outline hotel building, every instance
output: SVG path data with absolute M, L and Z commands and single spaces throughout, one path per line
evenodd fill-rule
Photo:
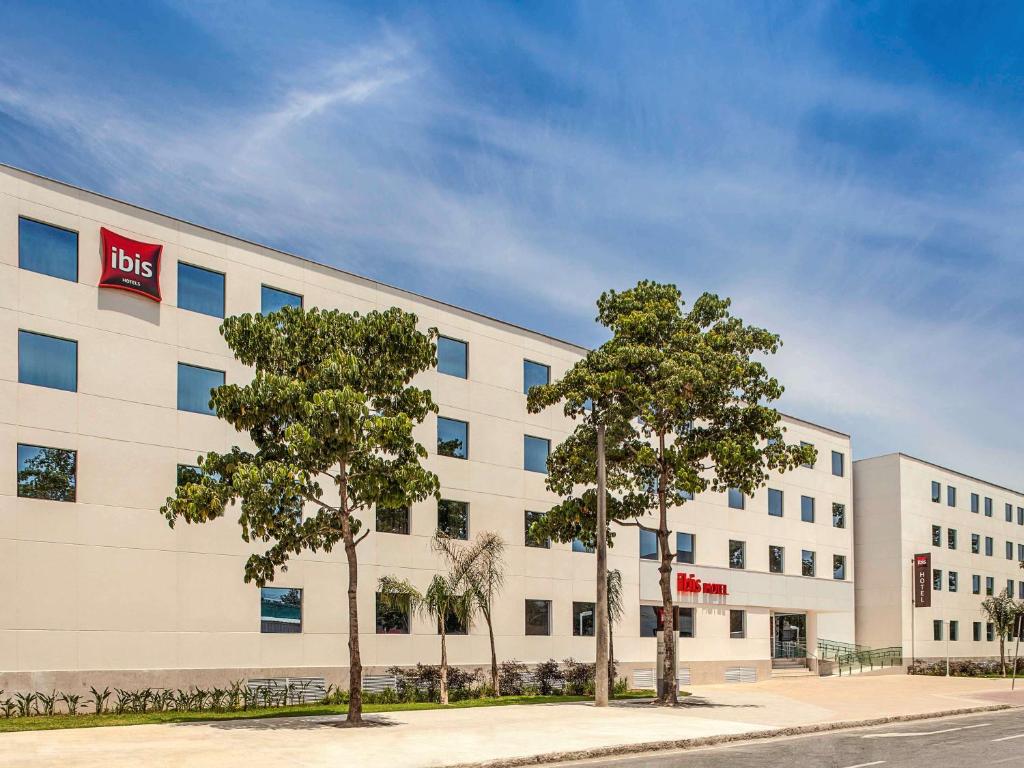
M 855 557 L 858 567 L 856 587 L 856 634 L 858 643 L 874 647 L 902 646 L 904 660 L 990 657 L 999 655 L 998 637 L 979 607 L 984 598 L 1008 591 L 1016 598 L 1024 599 L 1024 573 L 1018 565 L 1024 560 L 1024 494 L 900 453 L 895 453 L 854 462 L 854 503 L 856 508 Z M 930 607 L 913 608 L 914 582 L 913 559 L 921 553 L 930 555 Z
M 0 689 L 211 685 L 251 677 L 319 676 L 344 683 L 347 660 L 346 570 L 343 552 L 302 554 L 265 590 L 243 582 L 243 564 L 250 553 L 231 510 L 215 523 L 169 527 L 158 509 L 202 453 L 248 442 L 209 412 L 209 388 L 246 380 L 250 372 L 233 358 L 218 331 L 223 317 L 293 305 L 365 311 L 398 306 L 440 331 L 439 366 L 416 382 L 431 390 L 441 412 L 418 427 L 417 438 L 432 452 L 425 464 L 440 477 L 443 499 L 363 519 L 372 532 L 359 548 L 361 643 L 367 675 L 381 674 L 388 666 L 438 662 L 437 627 L 378 608 L 374 587 L 380 575 L 396 574 L 424 587 L 439 563 L 428 546 L 435 528 L 469 539 L 482 530 L 498 531 L 507 543 L 507 575 L 495 617 L 498 657 L 533 663 L 551 658 L 593 660 L 594 558 L 582 546 L 529 540 L 528 524 L 556 501 L 543 482 L 547 452 L 573 428 L 558 409 L 527 414 L 525 391 L 560 375 L 586 352 L 579 346 L 438 301 L 22 171 L 0 165 L 0 592 Z M 771 675 L 774 656 L 804 658 L 818 639 L 854 641 L 854 527 L 850 436 L 786 416 L 787 438 L 817 447 L 817 463 L 771 479 L 756 496 L 706 493 L 672 511 L 682 679 L 695 683 L 758 679 Z M 619 671 L 637 685 L 652 686 L 659 599 L 655 545 L 647 534 L 619 529 L 608 562 L 624 577 L 625 615 L 614 629 Z M 485 625 L 480 621 L 448 641 L 453 664 L 485 667 L 490 657 Z M 692 591 L 693 579 L 716 586 L 717 594 Z

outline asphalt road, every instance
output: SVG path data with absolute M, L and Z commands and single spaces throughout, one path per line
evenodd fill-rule
M 801 768 L 981 768 L 991 766 L 1024 766 L 1024 710 L 1007 710 L 975 715 L 899 723 L 876 727 L 739 743 L 710 748 L 583 761 L 571 765 L 593 768 L 744 768 L 766 768 L 777 766 Z

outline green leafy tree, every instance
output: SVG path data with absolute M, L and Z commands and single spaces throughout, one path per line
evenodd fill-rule
M 493 624 L 494 601 L 500 593 L 504 583 L 505 567 L 504 556 L 505 542 L 498 533 L 485 531 L 477 535 L 473 546 L 467 548 L 455 540 L 438 532 L 434 540 L 434 547 L 443 554 L 454 571 L 462 573 L 472 597 L 476 611 L 483 617 L 488 629 L 491 658 L 491 685 L 495 695 L 500 695 L 500 681 Z
M 440 638 L 440 704 L 449 704 L 447 642 L 448 622 L 451 618 L 467 630 L 474 615 L 480 608 L 480 590 L 479 573 L 486 567 L 486 561 L 499 558 L 504 545 L 500 537 L 494 534 L 481 534 L 469 545 L 461 545 L 438 531 L 432 541 L 432 548 L 445 556 L 448 561 L 448 571 L 434 575 L 425 591 L 421 591 L 407 580 L 388 575 L 379 578 L 378 591 L 383 606 L 413 615 L 423 615 L 436 622 Z
M 396 308 L 362 314 L 289 307 L 271 315 L 247 314 L 226 319 L 220 331 L 237 359 L 255 371 L 249 384 L 221 386 L 212 391 L 211 402 L 217 416 L 248 435 L 256 448 L 251 451 L 234 447 L 226 454 L 211 452 L 200 458 L 201 475 L 185 478 L 161 510 L 172 527 L 179 517 L 189 523 L 203 523 L 223 516 L 228 505 L 239 504 L 242 539 L 267 545 L 246 560 L 244 578 L 261 586 L 273 582 L 277 570 L 286 570 L 290 558 L 305 551 L 330 551 L 340 542 L 346 554 L 348 577 L 350 723 L 362 722 L 362 666 L 359 646 L 357 546 L 368 534 L 357 515 L 378 506 L 395 508 L 438 495 L 438 478 L 420 465 L 427 452 L 413 437 L 412 428 L 437 409 L 429 392 L 410 385 L 413 377 L 436 364 L 435 329 L 419 332 L 416 316 Z
M 1006 589 L 998 595 L 986 598 L 981 604 L 981 610 L 987 620 L 991 622 L 999 640 L 1000 657 L 1002 676 L 1006 676 L 1006 662 L 1005 643 L 1007 638 L 1011 636 L 1015 628 L 1019 617 L 1024 610 L 1024 606 L 1015 600 L 1011 591 Z
M 529 404 L 534 411 L 562 401 L 565 415 L 583 420 L 571 436 L 554 451 L 549 462 L 548 486 L 564 499 L 543 519 L 544 532 L 561 542 L 581 534 L 604 540 L 612 533 L 597 530 L 597 451 L 599 428 L 604 425 L 607 436 L 607 521 L 655 532 L 659 551 L 659 581 L 664 619 L 665 662 L 661 672 L 666 684 L 658 699 L 668 705 L 677 703 L 675 636 L 671 574 L 675 554 L 669 541 L 668 508 L 682 506 L 697 493 L 735 488 L 749 495 L 766 482 L 770 472 L 785 472 L 816 458 L 812 446 L 786 445 L 780 415 L 771 405 L 784 391 L 759 358 L 777 351 L 782 341 L 776 334 L 747 324 L 730 313 L 730 300 L 703 293 L 687 312 L 676 286 L 641 280 L 633 289 L 605 292 L 598 300 L 598 321 L 611 332 L 611 338 L 574 365 L 560 381 L 531 390 Z M 595 405 L 588 414 L 587 400 Z

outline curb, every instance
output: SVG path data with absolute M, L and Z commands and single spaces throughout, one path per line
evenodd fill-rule
M 743 741 L 760 740 L 778 737 L 795 736 L 875 726 L 899 722 L 909 722 L 961 715 L 1016 709 L 1014 704 L 998 704 L 925 713 L 884 717 L 855 721 L 838 721 L 722 735 L 618 745 L 582 750 L 555 752 L 477 762 L 470 762 L 447 765 L 443 768 L 516 768 L 527 766 L 654 752 L 691 749 Z

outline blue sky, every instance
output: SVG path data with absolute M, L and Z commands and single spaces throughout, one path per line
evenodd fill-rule
M 706 289 L 733 297 L 736 314 L 781 333 L 786 345 L 770 366 L 787 387 L 782 409 L 851 433 L 858 458 L 898 449 L 1015 487 L 1023 487 L 1021 450 L 1024 312 L 1024 15 L 1014 3 L 576 3 L 453 4 L 357 3 L 9 3 L 0 36 L 0 160 L 291 251 L 585 344 L 601 342 L 592 304 L 601 290 L 649 278 L 676 282 L 689 298 Z

